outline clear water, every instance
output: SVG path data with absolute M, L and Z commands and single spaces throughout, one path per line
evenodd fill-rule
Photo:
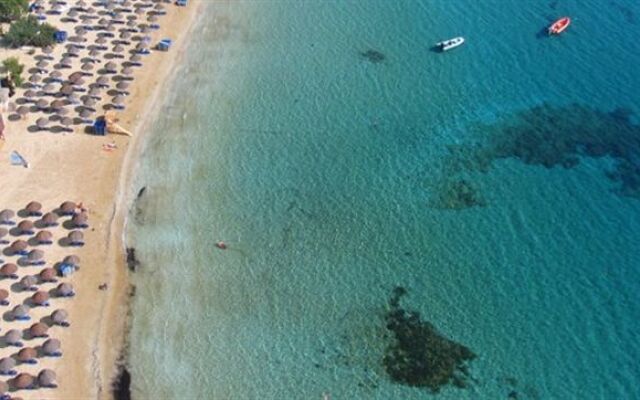
M 393 286 L 402 285 L 410 291 L 403 305 L 417 311 L 447 336 L 470 347 L 479 357 L 470 364 L 474 380 L 468 389 L 446 388 L 436 396 L 443 399 L 500 399 L 515 391 L 520 399 L 640 399 L 637 332 L 640 313 L 640 200 L 633 190 L 637 172 L 617 169 L 623 180 L 610 178 L 622 155 L 633 165 L 640 159 L 639 130 L 607 114 L 620 106 L 640 116 L 640 46 L 640 5 L 633 0 L 483 1 L 277 1 L 209 5 L 203 31 L 195 35 L 175 89 L 155 123 L 138 172 L 137 185 L 148 187 L 131 216 L 129 240 L 137 248 L 143 267 L 136 273 L 131 368 L 135 398 L 318 399 L 327 391 L 335 399 L 424 399 L 428 392 L 390 382 L 381 363 L 386 344 L 383 314 Z M 450 210 L 447 188 L 464 178 L 484 205 Z M 578 140 L 578 164 L 570 168 L 545 162 L 559 154 L 567 140 Z M 575 21 L 562 37 L 546 38 L 539 33 L 550 21 L 567 13 Z M 443 55 L 428 51 L 434 41 L 459 35 L 468 38 L 464 47 Z M 607 156 L 591 158 L 584 142 L 595 138 Z M 372 48 L 386 57 L 374 64 L 360 54 Z M 224 252 L 213 247 L 221 239 L 231 246 Z M 534 139 L 539 131 L 553 133 L 543 141 Z M 533 108 L 546 104 L 543 114 Z M 521 141 L 508 140 L 521 132 Z

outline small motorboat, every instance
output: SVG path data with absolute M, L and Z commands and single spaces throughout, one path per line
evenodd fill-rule
M 439 42 L 434 45 L 441 51 L 447 51 L 457 47 L 461 45 L 466 41 L 463 37 L 456 37 L 451 39 Z
M 570 25 L 571 21 L 572 20 L 568 17 L 562 17 L 553 23 L 548 29 L 549 36 L 550 35 L 558 35 L 564 31 Z
M 225 242 L 221 241 L 220 241 L 216 243 L 216 247 L 223 250 L 227 249 L 227 246 Z

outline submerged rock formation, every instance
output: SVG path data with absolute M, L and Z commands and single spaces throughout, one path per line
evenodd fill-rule
M 429 322 L 422 321 L 419 313 L 414 311 L 407 311 L 400 306 L 400 300 L 407 293 L 404 287 L 396 287 L 389 302 L 389 310 L 386 315 L 387 329 L 393 333 L 392 343 L 387 347 L 383 362 L 386 371 L 393 381 L 405 385 L 417 387 L 423 387 L 434 393 L 439 391 L 443 387 L 451 384 L 461 388 L 466 387 L 469 375 L 467 363 L 477 357 L 470 349 L 445 337 Z

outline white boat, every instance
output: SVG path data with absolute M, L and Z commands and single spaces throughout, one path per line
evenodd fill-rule
M 456 37 L 451 39 L 436 43 L 436 47 L 442 51 L 447 51 L 461 45 L 466 41 L 463 37 Z

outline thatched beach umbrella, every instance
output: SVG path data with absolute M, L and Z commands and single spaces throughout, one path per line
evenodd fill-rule
M 53 242 L 53 236 L 51 232 L 44 230 L 37 233 L 34 239 L 35 241 L 38 245 L 51 245 Z
M 32 295 L 31 300 L 35 305 L 40 306 L 49 306 L 49 295 L 47 292 L 43 291 L 38 291 Z
M 94 62 L 98 61 L 97 59 L 100 55 L 101 53 L 99 49 L 98 48 L 94 48 L 89 52 L 89 56 L 92 62 Z
M 48 333 L 49 326 L 41 322 L 37 322 L 32 325 L 29 329 L 29 333 L 31 336 L 33 338 L 48 337 Z
M 58 108 L 60 109 L 56 109 L 56 115 L 58 115 L 60 117 L 63 117 L 69 114 L 70 112 L 71 111 L 67 108 Z M 62 122 L 62 118 L 61 118 L 61 122 Z
M 104 67 L 107 72 L 111 72 L 113 73 L 117 72 L 117 64 L 114 62 L 107 62 Z
M 56 291 L 57 296 L 62 297 L 70 297 L 74 295 L 75 293 L 73 287 L 70 283 L 65 282 L 60 284 L 57 286 Z
M 74 255 L 69 255 L 63 259 L 63 263 L 71 265 L 77 267 L 80 265 L 80 259 L 78 256 Z
M 84 108 L 79 114 L 84 123 L 90 123 L 92 122 L 91 118 L 95 111 L 90 109 Z
M 9 234 L 9 230 L 5 228 L 0 228 L 0 244 L 6 244 L 9 242 L 4 238 Z
M 9 392 L 10 388 L 7 382 L 1 381 L 0 382 L 0 395 L 5 395 Z M 17 397 L 11 397 L 11 400 L 23 400 Z
M 85 244 L 83 236 L 83 232 L 76 230 L 69 233 L 68 236 L 69 245 L 72 246 L 82 246 Z
M 62 355 L 61 350 L 61 344 L 59 340 L 54 338 L 50 338 L 45 341 L 42 346 L 42 352 L 47 356 L 49 356 L 58 357 Z
M 53 47 L 51 46 L 47 46 L 43 48 L 42 49 L 42 53 L 47 56 L 47 58 L 51 59 L 53 57 L 49 56 L 51 55 L 53 51 Z
M 64 107 L 65 105 L 65 101 L 61 99 L 55 99 L 57 100 L 53 100 L 50 104 L 50 106 L 53 110 L 58 111 Z
M 69 68 L 71 67 L 73 62 L 71 58 L 67 57 L 65 57 L 60 61 L 59 65 L 65 68 Z
M 21 118 L 22 118 L 30 112 L 30 107 L 26 105 L 20 105 L 16 111 Z
M 26 254 L 26 249 L 28 248 L 28 244 L 26 241 L 22 240 L 18 240 L 14 241 L 11 245 L 9 249 L 10 252 L 14 254 L 22 254 L 20 255 Z
M 75 72 L 69 75 L 68 79 L 70 83 L 75 84 L 77 84 L 77 82 L 83 80 L 83 78 L 84 74 L 82 72 L 78 71 Z
M 4 337 L 4 340 L 8 345 L 22 347 L 22 336 L 23 336 L 21 331 L 17 329 L 12 329 L 8 331 L 7 331 Z
M 90 75 L 91 72 L 94 68 L 94 64 L 90 62 L 86 62 L 88 63 L 84 63 L 81 67 L 81 70 L 86 74 Z
M 83 100 L 83 105 L 88 108 L 94 109 L 94 107 L 96 104 L 96 100 L 93 98 L 89 96 Z
M 5 357 L 1 359 L 0 360 L 0 374 L 5 375 L 13 375 L 16 373 L 14 369 L 15 365 L 16 367 L 16 362 L 14 358 L 10 357 Z
M 101 99 L 101 91 L 99 86 L 96 86 L 89 91 L 88 95 L 95 99 Z
M 22 363 L 29 363 L 34 364 L 38 361 L 36 361 L 37 354 L 37 350 L 31 347 L 25 347 L 18 351 L 18 352 L 16 356 L 17 360 L 21 362 Z
M 13 279 L 17 279 L 18 277 L 16 274 L 18 270 L 17 265 L 12 263 L 7 263 L 0 267 L 0 277 L 5 278 Z
M 73 85 L 69 83 L 67 83 L 62 86 L 60 91 L 63 95 L 68 96 L 72 94 L 73 94 L 74 90 Z
M 39 277 L 42 282 L 56 282 L 57 273 L 55 269 L 50 267 L 49 267 L 42 269 L 39 274 Z
M 49 83 L 50 84 L 46 84 L 43 88 L 43 92 L 47 95 L 53 95 L 55 94 L 57 89 L 56 85 Z
M 58 309 L 51 314 L 51 319 L 55 324 L 63 326 L 69 326 L 68 319 L 68 313 L 66 310 L 62 309 Z
M 120 95 L 118 95 L 113 98 L 111 103 L 118 108 L 124 108 L 123 105 L 125 99 L 124 96 Z
M 36 103 L 37 108 L 42 111 L 44 111 L 48 109 L 49 103 L 46 99 L 39 99 Z
M 36 286 L 37 282 L 37 278 L 31 275 L 25 275 L 20 281 L 20 285 L 22 288 L 22 290 L 28 291 L 32 291 L 37 290 Z
M 88 214 L 85 212 L 81 212 L 81 213 L 74 215 L 71 220 L 71 224 L 76 228 L 87 228 L 88 226 Z
M 38 375 L 38 383 L 41 387 L 50 388 L 55 388 L 57 387 L 56 380 L 56 375 L 54 371 L 50 369 L 42 369 Z
M 108 41 L 108 39 L 106 37 L 102 36 L 100 37 L 98 37 L 95 41 L 96 44 L 101 45 L 105 45 Z M 104 49 L 104 47 L 100 47 L 103 49 Z
M 5 289 L 0 289 L 0 305 L 6 306 L 10 303 L 7 300 L 9 296 L 9 292 Z
M 30 319 L 30 318 L 28 314 L 28 308 L 25 306 L 20 304 L 20 305 L 15 306 L 12 311 L 12 313 L 13 319 L 18 320 L 26 320 Z
M 64 127 L 65 131 L 73 131 L 73 129 L 69 128 L 73 123 L 73 119 L 69 117 L 63 117 L 60 121 L 61 125 Z
M 147 17 L 147 21 L 153 23 L 157 22 L 158 21 L 158 17 L 155 15 L 150 15 Z
M 72 201 L 63 201 L 65 202 L 61 203 L 57 211 L 59 215 L 64 216 L 68 216 L 73 215 L 77 207 L 76 203 Z
M 36 68 L 42 72 L 46 72 L 46 68 L 49 66 L 49 62 L 45 60 L 40 60 L 40 61 L 36 63 Z
M 133 75 L 134 71 L 131 67 L 125 67 L 122 71 L 122 75 L 124 75 L 128 79 L 132 79 L 131 76 Z
M 24 210 L 28 216 L 42 216 L 42 212 L 41 211 L 42 207 L 41 203 L 40 203 L 36 201 L 30 201 L 26 206 Z
M 125 50 L 124 46 L 120 45 L 122 44 L 118 44 L 114 46 L 112 50 L 113 53 L 123 53 Z
M 22 220 L 17 226 L 17 230 L 19 235 L 32 235 L 34 232 L 34 224 L 32 221 L 28 220 Z
M 15 213 L 13 210 L 5 209 L 1 211 L 0 212 L 0 224 L 7 225 L 14 225 L 15 223 L 13 220 Z
M 124 31 L 120 34 L 120 38 L 124 40 L 128 40 L 130 39 L 132 35 L 131 32 L 125 31 Z M 126 24 L 129 25 L 132 23 L 133 26 L 137 25 L 135 21 L 130 21 Z
M 29 89 L 24 92 L 24 97 L 28 99 L 28 100 L 32 100 L 33 98 L 37 96 L 37 95 L 36 91 L 32 89 Z
M 109 79 L 103 75 L 96 80 L 96 84 L 100 86 L 101 87 L 107 87 L 109 83 Z
M 128 94 L 127 90 L 129 89 L 130 85 L 130 83 L 126 81 L 121 81 L 116 84 L 116 88 L 120 93 L 120 94 L 124 95 Z
M 45 227 L 51 227 L 56 226 L 58 225 L 57 220 L 58 216 L 54 213 L 53 212 L 49 212 L 45 214 L 44 215 L 40 221 L 41 224 Z
M 38 83 L 41 82 L 42 78 L 42 76 L 38 74 L 34 74 L 29 77 L 29 82 L 33 84 L 33 86 L 38 86 Z
M 26 258 L 22 260 L 28 265 L 40 265 L 44 264 L 44 253 L 43 251 L 38 249 L 34 249 L 29 252 L 26 257 Z
M 58 80 L 62 77 L 62 73 L 60 71 L 56 70 L 55 70 L 51 72 L 49 76 L 50 76 L 50 79 L 54 80 Z

